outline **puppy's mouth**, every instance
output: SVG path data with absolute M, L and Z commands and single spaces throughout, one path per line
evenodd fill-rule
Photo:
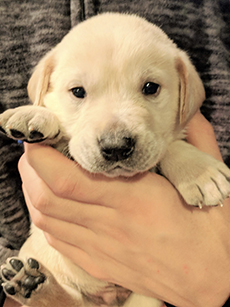
M 109 177 L 116 177 L 120 176 L 125 177 L 131 177 L 138 173 L 137 171 L 131 170 L 118 165 L 111 169 L 104 172 L 102 173 L 105 175 Z

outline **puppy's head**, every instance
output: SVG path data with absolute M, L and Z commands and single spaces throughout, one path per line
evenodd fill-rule
M 32 101 L 37 105 L 45 106 L 53 111 L 57 115 L 70 138 L 69 149 L 72 156 L 82 167 L 93 173 L 103 173 L 109 176 L 131 176 L 138 172 L 146 171 L 156 165 L 164 154 L 169 143 L 180 136 L 181 131 L 200 106 L 204 99 L 204 90 L 200 79 L 186 54 L 177 48 L 161 29 L 134 15 L 108 14 L 103 14 L 90 19 L 78 25 L 49 53 L 41 60 L 30 80 L 28 90 Z

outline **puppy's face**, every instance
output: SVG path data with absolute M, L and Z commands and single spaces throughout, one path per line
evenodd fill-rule
M 167 149 L 167 145 L 175 139 L 182 127 L 180 120 L 182 110 L 180 106 L 181 102 L 181 93 L 182 87 L 181 76 L 184 72 L 184 68 L 179 59 L 179 51 L 175 46 L 160 29 L 137 17 L 114 14 L 106 14 L 87 21 L 74 28 L 52 52 L 48 59 L 50 67 L 49 79 L 47 89 L 41 102 L 57 115 L 70 138 L 69 147 L 71 156 L 84 168 L 93 173 L 103 173 L 108 176 L 130 176 L 148 170 L 157 164 Z

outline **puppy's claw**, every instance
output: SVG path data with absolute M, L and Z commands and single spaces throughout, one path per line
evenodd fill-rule
M 219 205 L 221 207 L 223 207 L 224 206 L 222 202 L 220 200 Z
M 198 205 L 201 210 L 203 207 L 203 205 L 200 201 Z

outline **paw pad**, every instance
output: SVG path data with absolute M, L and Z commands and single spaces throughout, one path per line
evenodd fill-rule
M 7 264 L 2 267 L 1 270 L 2 277 L 5 282 L 3 284 L 4 291 L 9 295 L 13 296 L 18 294 L 26 299 L 30 298 L 34 290 L 38 289 L 38 286 L 44 283 L 46 279 L 46 276 L 38 270 L 40 267 L 38 261 L 30 257 L 25 264 L 17 258 L 9 259 Z
M 15 295 L 16 293 L 15 289 L 12 285 L 8 284 L 4 287 L 4 290 L 10 295 Z
M 31 132 L 30 130 L 29 137 L 29 138 L 33 140 L 33 139 L 37 139 L 37 140 L 41 139 L 45 138 L 44 137 L 43 133 L 40 132 L 36 130 L 32 130 Z
M 15 129 L 10 129 L 10 132 L 13 137 L 17 139 L 20 139 L 25 137 L 25 135 L 21 132 Z
M 18 272 L 22 269 L 23 265 L 22 261 L 18 260 L 19 259 L 12 258 L 10 261 L 10 263 L 13 269 L 14 269 Z
M 16 274 L 12 271 L 7 269 L 3 269 L 2 272 L 2 276 L 7 280 L 11 280 L 15 275 Z
M 36 259 L 30 258 L 29 257 L 28 262 L 29 266 L 33 269 L 37 269 L 38 270 L 39 269 L 39 265 L 38 261 L 34 260 Z

